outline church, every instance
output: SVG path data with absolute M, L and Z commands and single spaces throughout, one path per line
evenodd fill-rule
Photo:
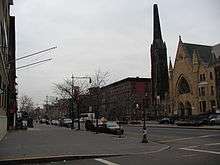
M 173 66 L 170 58 L 169 69 L 167 62 L 167 50 L 166 45 L 162 38 L 158 8 L 157 4 L 154 4 L 153 9 L 153 42 L 151 46 L 151 73 L 152 81 L 151 79 L 152 93 L 152 113 L 155 117 L 172 116 L 177 116 L 181 118 L 188 118 L 193 115 L 219 112 L 220 106 L 220 44 L 212 46 L 188 43 L 182 41 L 180 36 L 174 64 Z
M 203 45 L 188 43 L 184 43 L 180 36 L 176 54 L 175 61 L 173 66 L 170 59 L 169 70 L 169 116 L 177 115 L 182 118 L 186 118 L 192 115 L 196 115 L 209 113 L 218 111 L 219 106 L 220 82 L 220 60 L 219 56 L 220 44 L 213 46 Z

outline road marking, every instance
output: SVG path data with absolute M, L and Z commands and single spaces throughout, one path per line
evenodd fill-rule
M 176 139 L 167 140 L 163 141 L 158 141 L 163 143 L 170 142 L 181 141 L 194 139 L 199 138 L 206 138 L 216 136 L 220 136 L 220 134 L 211 134 L 213 135 L 209 135 L 197 136 L 184 138 Z
M 220 143 L 212 143 L 208 144 L 206 144 L 204 145 L 211 146 L 220 145 Z
M 192 151 L 199 152 L 207 153 L 220 155 L 220 152 L 211 151 L 207 150 L 203 150 L 190 148 L 180 148 L 180 149 L 188 151 Z
M 120 165 L 116 163 L 115 163 L 102 159 L 93 159 L 95 160 L 108 165 Z
M 181 157 L 190 157 L 198 155 L 196 154 L 192 154 L 188 155 L 181 155 Z

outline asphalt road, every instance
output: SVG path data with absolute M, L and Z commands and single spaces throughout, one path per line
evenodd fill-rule
M 216 130 L 187 129 L 173 128 L 152 128 L 148 127 L 147 130 L 148 140 L 155 142 L 169 145 L 170 147 L 168 150 L 160 151 L 154 153 L 146 154 L 135 154 L 126 156 L 116 157 L 97 159 L 89 159 L 70 161 L 57 162 L 45 163 L 48 164 L 65 164 L 88 165 L 105 165 L 103 164 L 112 165 L 144 165 L 148 164 L 152 165 L 169 164 L 177 164 L 181 165 L 185 164 L 190 165 L 216 165 L 220 163 L 220 131 Z M 142 139 L 142 128 L 133 126 L 124 126 L 125 131 L 125 135 L 131 137 L 138 138 Z

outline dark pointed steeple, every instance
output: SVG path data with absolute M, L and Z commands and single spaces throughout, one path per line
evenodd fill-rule
M 153 28 L 154 32 L 153 30 L 154 39 L 153 37 L 154 41 L 156 39 L 158 39 L 162 40 L 162 37 L 160 24 L 159 15 L 158 8 L 157 4 L 154 4 L 153 7 L 153 11 L 154 15 L 153 19 L 154 17 L 153 23 L 154 21 Z
M 159 14 L 157 4 L 154 4 L 153 7 L 153 42 L 151 46 L 151 66 L 152 86 L 152 102 L 155 107 L 158 103 L 158 99 L 159 97 L 161 102 L 162 102 L 166 100 L 166 96 L 169 91 L 169 82 L 168 73 L 167 54 L 167 50 L 165 42 L 162 39 L 161 29 L 160 25 Z

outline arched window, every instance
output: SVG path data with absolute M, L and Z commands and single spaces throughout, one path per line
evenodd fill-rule
M 188 83 L 186 79 L 183 77 L 181 77 L 181 78 L 178 85 L 178 92 L 181 94 L 185 94 L 190 92 L 190 88 Z

